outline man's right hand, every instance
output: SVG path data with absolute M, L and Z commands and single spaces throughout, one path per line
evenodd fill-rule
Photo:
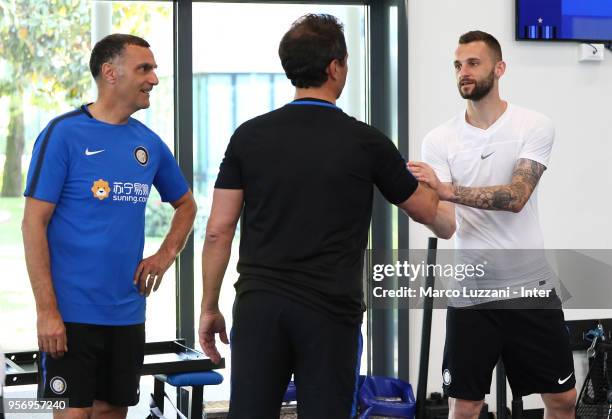
M 39 312 L 37 316 L 37 322 L 38 344 L 40 351 L 49 353 L 54 358 L 58 358 L 64 355 L 64 353 L 68 351 L 65 325 L 59 311 L 56 309 L 43 312 Z
M 432 167 L 427 164 L 428 163 L 413 161 L 406 164 L 408 169 L 418 181 L 424 183 L 437 192 L 438 196 L 441 201 L 449 201 L 453 202 L 454 193 L 452 184 L 440 182 L 440 181 Z
M 216 364 L 220 363 L 221 357 L 216 346 L 215 336 L 218 332 L 221 341 L 226 344 L 229 344 L 226 331 L 224 316 L 218 310 L 214 311 L 208 311 L 202 310 L 200 318 L 199 329 L 199 342 L 205 354 Z
M 407 165 L 408 170 L 412 173 L 415 178 L 420 182 L 426 183 L 428 186 L 436 191 L 438 191 L 440 184 L 438 177 L 430 166 L 424 162 L 410 161 Z

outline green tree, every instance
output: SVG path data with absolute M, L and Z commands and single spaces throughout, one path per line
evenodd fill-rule
M 29 99 L 35 106 L 47 109 L 56 109 L 58 99 L 62 98 L 71 104 L 81 103 L 83 95 L 91 84 L 91 78 L 88 72 L 87 59 L 89 55 L 91 24 L 89 2 L 78 0 L 0 0 L 0 96 L 10 96 L 8 133 L 6 145 L 6 158 L 3 170 L 3 181 L 1 195 L 9 197 L 19 196 L 23 186 L 21 160 L 25 143 L 24 132 L 24 102 Z
M 122 33 L 127 33 L 148 39 L 153 31 L 159 29 L 151 25 L 155 17 L 163 19 L 167 19 L 172 14 L 172 4 L 166 4 L 157 5 L 145 2 L 136 2 L 132 3 L 128 2 L 114 2 L 112 6 L 112 19 L 114 26 L 114 31 Z

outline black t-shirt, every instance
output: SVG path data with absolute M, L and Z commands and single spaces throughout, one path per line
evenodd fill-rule
M 388 200 L 395 204 L 403 202 L 416 190 L 418 183 L 405 167 L 406 163 L 392 142 L 377 130 L 349 116 L 330 103 L 314 99 L 302 99 L 245 122 L 235 132 L 231 138 L 214 188 L 243 190 L 245 203 L 242 218 L 238 271 L 241 275 L 235 286 L 238 295 L 247 291 L 260 290 L 279 293 L 328 314 L 333 318 L 341 321 L 360 322 L 364 308 L 362 287 L 363 261 L 371 218 L 374 184 Z

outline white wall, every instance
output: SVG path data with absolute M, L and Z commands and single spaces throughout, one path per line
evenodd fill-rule
M 610 103 L 612 96 L 612 53 L 606 50 L 604 62 L 582 63 L 577 62 L 578 45 L 573 43 L 518 42 L 514 40 L 515 13 L 513 0 L 407 0 L 409 43 L 409 155 L 413 160 L 420 157 L 422 139 L 428 131 L 453 116 L 465 106 L 456 89 L 452 62 L 459 35 L 470 30 L 479 29 L 492 33 L 501 43 L 507 70 L 500 83 L 502 97 L 514 103 L 542 112 L 555 120 L 556 138 L 551 164 L 542 179 L 539 194 L 540 215 L 547 249 L 612 249 L 609 189 L 612 184 L 612 118 Z M 428 391 L 441 391 L 440 371 L 445 331 L 443 309 L 434 312 Z M 411 382 L 417 383 L 422 311 L 412 310 L 410 328 L 413 332 L 410 350 Z M 410 248 L 425 248 L 430 231 L 414 223 L 410 231 Z M 601 311 L 583 310 L 579 312 L 566 312 L 566 318 L 591 318 L 604 315 Z M 574 358 L 579 386 L 584 376 L 584 354 L 576 354 Z M 531 396 L 524 399 L 526 407 L 540 407 L 539 397 Z M 452 247 L 453 243 L 441 240 L 438 247 Z M 494 405 L 494 383 L 489 405 Z

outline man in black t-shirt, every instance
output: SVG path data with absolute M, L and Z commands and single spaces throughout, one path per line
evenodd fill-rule
M 391 203 L 397 205 L 416 221 L 427 224 L 432 222 L 437 205 L 437 195 L 406 171 L 405 162 L 392 142 L 377 130 L 347 115 L 334 105 L 344 86 L 348 70 L 346 46 L 341 25 L 332 15 L 306 15 L 295 22 L 280 42 L 279 55 L 287 76 L 296 88 L 295 100 L 283 107 L 243 123 L 231 137 L 216 184 L 203 252 L 203 295 L 199 339 L 205 352 L 216 363 L 220 357 L 215 345 L 215 333 L 227 344 L 224 318 L 218 310 L 219 292 L 230 254 L 231 244 L 237 222 L 242 212 L 242 225 L 232 332 L 232 348 L 230 418 L 238 419 L 278 417 L 281 401 L 291 375 L 296 377 L 299 419 L 340 419 L 354 416 L 361 341 L 360 327 L 364 309 L 362 283 L 363 259 L 371 216 L 374 184 Z

